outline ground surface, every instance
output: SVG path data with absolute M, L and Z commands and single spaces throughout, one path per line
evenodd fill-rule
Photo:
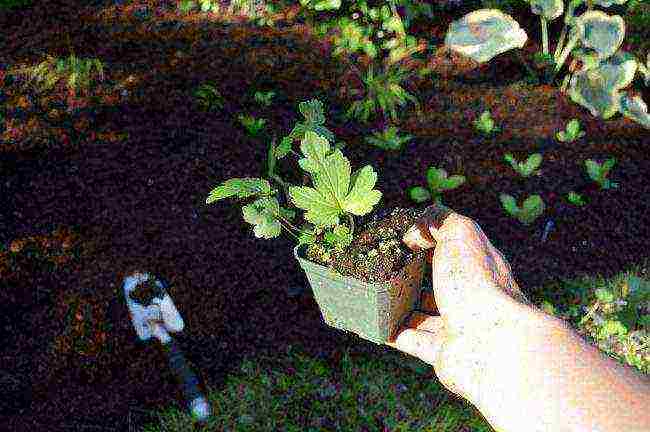
M 155 343 L 138 343 L 120 294 L 125 274 L 139 268 L 164 276 L 171 284 L 170 294 L 185 320 L 186 330 L 177 339 L 204 382 L 217 389 L 245 357 L 282 352 L 289 343 L 337 368 L 342 346 L 367 346 L 371 343 L 325 326 L 309 290 L 294 298 L 286 290 L 307 282 L 292 254 L 293 239 L 255 240 L 236 206 L 203 204 L 210 190 L 227 177 L 261 176 L 268 143 L 248 135 L 233 117 L 240 111 L 267 118 L 269 127 L 286 135 L 300 118 L 297 103 L 319 96 L 325 102 L 327 127 L 348 144 L 345 153 L 355 168 L 370 162 L 379 173 L 377 187 L 386 206 L 411 207 L 405 188 L 425 183 L 425 169 L 433 165 L 467 177 L 466 185 L 444 194 L 444 204 L 477 221 L 496 247 L 505 254 L 522 289 L 534 299 L 542 286 L 585 273 L 611 276 L 648 257 L 648 206 L 650 157 L 648 131 L 620 116 L 604 122 L 558 94 L 557 86 L 522 86 L 523 72 L 511 56 L 503 56 L 486 67 L 455 79 L 411 79 L 406 86 L 422 102 L 422 114 L 405 113 L 399 125 L 402 132 L 416 136 L 400 154 L 371 147 L 362 141 L 381 121 L 364 126 L 342 122 L 337 116 L 351 101 L 338 96 L 341 84 L 355 81 L 340 72 L 303 25 L 274 29 L 201 21 L 198 13 L 184 25 L 164 24 L 167 14 L 145 22 L 90 18 L 97 9 L 44 1 L 29 11 L 0 18 L 7 44 L 0 46 L 3 69 L 17 62 L 41 62 L 45 52 L 60 57 L 69 55 L 67 34 L 77 56 L 102 59 L 109 82 L 121 82 L 133 75 L 124 94 L 107 84 L 96 88 L 103 104 L 91 102 L 71 115 L 47 117 L 53 108 L 65 110 L 64 86 L 49 101 L 5 87 L 12 127 L 4 130 L 0 161 L 2 181 L 0 241 L 5 247 L 1 284 L 2 361 L 17 381 L 0 417 L 13 431 L 32 423 L 32 430 L 55 430 L 65 424 L 114 425 L 114 430 L 124 430 L 130 408 L 163 408 L 180 391 Z M 515 196 L 519 202 L 530 194 L 540 194 L 549 209 L 528 228 L 504 213 L 497 196 L 501 191 Z M 201 113 L 190 92 L 206 79 L 214 81 L 227 102 L 223 114 Z M 603 190 L 585 174 L 584 159 L 603 161 L 611 156 L 618 160 L 609 177 L 620 184 L 619 189 Z M 544 155 L 540 176 L 523 179 L 502 160 L 504 152 L 513 152 L 518 161 L 537 151 Z M 504 132 L 486 139 L 471 127 L 471 122 L 486 108 Z M 450 16 L 439 15 L 442 24 L 418 23 L 413 29 L 433 44 L 441 44 Z M 552 137 L 575 117 L 587 135 L 574 143 L 559 143 Z M 523 13 L 517 19 L 530 36 L 526 52 L 534 52 L 540 41 L 538 20 Z M 30 246 L 18 247 L 29 235 L 40 239 L 57 265 L 30 256 Z M 83 356 L 62 342 L 74 327 L 89 344 Z M 253 102 L 252 88 L 278 92 L 270 109 Z M 563 198 L 572 190 L 584 195 L 589 205 L 576 209 Z M 91 326 L 83 332 L 70 323 L 78 314 Z M 539 239 L 549 218 L 556 224 L 543 244 Z M 640 90 L 646 103 L 650 101 L 647 89 Z M 430 55 L 421 64 L 436 63 Z

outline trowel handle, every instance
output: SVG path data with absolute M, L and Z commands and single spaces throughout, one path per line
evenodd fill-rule
M 191 407 L 194 407 L 198 399 L 205 400 L 205 399 L 198 388 L 198 380 L 196 376 L 189 367 L 187 362 L 183 354 L 175 341 L 173 339 L 168 343 L 162 345 L 163 349 L 167 355 L 169 360 L 169 363 L 174 374 L 181 385 L 185 399 Z

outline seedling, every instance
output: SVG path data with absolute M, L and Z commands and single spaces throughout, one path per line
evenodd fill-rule
M 586 159 L 585 163 L 588 174 L 592 180 L 596 181 L 600 185 L 601 189 L 614 189 L 618 188 L 618 183 L 612 182 L 606 178 L 609 172 L 616 162 L 616 158 L 611 158 L 601 164 L 600 164 L 590 159 Z
M 512 216 L 518 219 L 523 225 L 529 225 L 542 214 L 545 208 L 544 203 L 539 195 L 533 195 L 528 197 L 523 203 L 522 207 L 520 208 L 513 197 L 507 194 L 500 194 L 500 200 L 504 209 Z
M 256 119 L 249 115 L 245 115 L 239 114 L 237 118 L 238 118 L 241 123 L 245 126 L 249 133 L 253 136 L 257 136 L 260 130 L 265 126 L 266 120 L 264 119 Z
M 475 127 L 479 131 L 485 133 L 483 134 L 488 134 L 492 132 L 497 132 L 501 130 L 498 126 L 497 128 L 490 114 L 490 110 L 485 110 L 478 119 L 473 122 Z
M 408 194 L 413 201 L 420 203 L 433 199 L 434 202 L 441 204 L 441 193 L 447 190 L 455 189 L 464 183 L 466 179 L 464 176 L 458 175 L 454 175 L 449 178 L 446 170 L 433 167 L 429 167 L 426 174 L 427 179 L 428 189 L 420 186 L 415 186 L 409 189 Z
M 582 196 L 572 191 L 567 194 L 567 197 L 568 201 L 577 206 L 582 206 L 586 204 Z
M 538 168 L 542 161 L 542 155 L 538 153 L 529 156 L 525 163 L 516 161 L 511 153 L 507 153 L 504 158 L 518 173 L 524 177 L 528 177 L 535 172 L 536 169 Z
M 202 109 L 207 110 L 211 110 L 216 107 L 220 109 L 223 108 L 224 100 L 218 91 L 215 86 L 210 83 L 205 83 L 200 86 L 197 89 L 194 93 L 194 95 L 198 100 L 199 105 Z
M 256 91 L 254 95 L 255 101 L 267 107 L 271 105 L 271 99 L 275 96 L 275 92 L 271 91 L 265 93 Z
M 580 131 L 580 125 L 578 119 L 572 119 L 567 125 L 565 131 L 560 131 L 556 133 L 557 139 L 562 142 L 572 142 L 580 138 L 585 135 L 585 131 Z
M 368 143 L 377 147 L 382 148 L 388 150 L 401 150 L 402 144 L 407 142 L 414 137 L 411 135 L 407 135 L 403 137 L 399 137 L 397 134 L 397 128 L 393 126 L 386 129 L 382 132 L 384 133 L 375 132 L 372 137 L 366 137 L 365 140 Z

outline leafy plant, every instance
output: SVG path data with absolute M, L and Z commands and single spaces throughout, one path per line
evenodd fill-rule
M 540 165 L 542 161 L 542 155 L 538 153 L 533 154 L 529 156 L 525 162 L 520 162 L 516 161 L 511 153 L 507 153 L 504 158 L 518 173 L 524 177 L 528 177 L 535 172 Z
M 560 131 L 556 133 L 557 139 L 562 142 L 572 142 L 580 138 L 585 135 L 585 131 L 580 131 L 580 125 L 578 119 L 572 119 L 567 125 L 565 131 Z
M 307 131 L 312 131 L 328 139 L 328 141 L 333 142 L 335 138 L 332 132 L 328 129 L 324 127 L 325 120 L 323 104 L 317 99 L 313 99 L 299 104 L 299 111 L 305 118 L 305 122 L 298 122 L 292 130 L 289 137 L 294 140 L 301 140 Z
M 212 83 L 205 83 L 200 86 L 197 89 L 194 93 L 194 95 L 198 100 L 199 105 L 202 109 L 207 110 L 211 110 L 217 107 L 220 109 L 222 109 L 224 105 L 224 99 Z
M 492 132 L 496 132 L 500 131 L 500 128 L 496 127 L 492 118 L 491 120 L 491 115 L 489 110 L 485 110 L 478 119 L 473 122 L 474 125 L 477 130 L 486 134 L 488 134 Z
M 70 90 L 76 95 L 78 85 L 83 88 L 89 86 L 91 73 L 93 65 L 99 74 L 100 80 L 104 81 L 103 66 L 99 59 L 80 59 L 75 56 L 74 52 L 66 59 L 58 59 L 48 54 L 47 59 L 36 66 L 13 69 L 9 72 L 14 75 L 19 74 L 26 74 L 29 78 L 23 89 L 32 82 L 36 81 L 35 89 L 39 92 L 43 92 L 51 90 L 58 81 L 68 75 L 67 85 Z
M 382 132 L 376 132 L 370 137 L 366 137 L 365 140 L 368 143 L 377 147 L 389 150 L 399 150 L 402 148 L 402 144 L 407 142 L 414 137 L 411 135 L 407 135 L 400 138 L 397 134 L 397 127 L 392 126 L 387 128 Z
M 516 218 L 525 225 L 529 225 L 542 214 L 545 208 L 544 203 L 539 195 L 533 195 L 528 197 L 523 203 L 522 207 L 518 206 L 515 200 L 511 195 L 505 194 L 500 194 L 500 200 L 504 209 L 512 216 Z
M 567 194 L 567 199 L 573 204 L 578 206 L 582 206 L 586 204 L 586 203 L 582 197 L 582 196 L 572 191 Z
M 611 158 L 601 164 L 600 164 L 588 158 L 585 162 L 586 169 L 588 174 L 591 179 L 595 181 L 600 185 L 601 189 L 613 189 L 618 188 L 618 183 L 612 182 L 606 178 L 609 172 L 616 162 L 616 158 Z
M 354 117 L 360 119 L 364 124 L 379 106 L 385 116 L 389 112 L 392 120 L 395 121 L 397 117 L 395 110 L 396 106 L 404 106 L 408 99 L 418 105 L 417 99 L 402 88 L 400 84 L 409 73 L 399 67 L 397 70 L 388 70 L 383 73 L 375 76 L 373 71 L 374 67 L 370 65 L 368 72 L 363 78 L 366 90 L 364 99 L 353 102 L 345 115 L 348 120 Z M 360 93 L 357 89 L 350 92 L 355 96 Z
M 351 116 L 361 118 L 364 123 L 379 105 L 385 112 L 390 111 L 393 119 L 397 118 L 394 105 L 404 105 L 407 99 L 417 103 L 416 99 L 402 89 L 401 84 L 407 74 L 400 68 L 398 72 L 391 71 L 394 65 L 415 53 L 423 50 L 427 46 L 418 43 L 414 37 L 406 34 L 405 28 L 394 1 L 377 8 L 369 8 L 365 0 L 361 0 L 352 6 L 352 19 L 346 16 L 316 26 L 316 33 L 322 37 L 333 28 L 337 28 L 332 40 L 335 47 L 333 55 L 337 57 L 349 54 L 363 53 L 370 58 L 369 70 L 364 74 L 354 68 L 365 84 L 365 100 L 355 102 L 347 113 L 348 118 Z M 323 5 L 320 10 L 330 10 L 339 9 L 341 1 L 321 2 L 313 3 L 313 7 L 307 1 L 303 0 L 302 4 L 309 8 L 315 9 L 318 4 Z M 353 91 L 354 95 L 359 91 Z
M 464 183 L 466 179 L 464 176 L 456 175 L 449 177 L 445 169 L 433 167 L 429 167 L 426 173 L 427 183 L 428 189 L 421 186 L 415 186 L 409 189 L 408 194 L 413 201 L 420 203 L 433 199 L 434 202 L 441 204 L 441 195 L 443 191 L 455 189 Z
M 529 0 L 531 11 L 540 17 L 542 32 L 542 52 L 534 56 L 534 60 L 542 66 L 542 75 L 547 84 L 552 82 L 570 54 L 574 57 L 569 67 L 570 74 L 565 77 L 561 86 L 562 93 L 569 85 L 569 95 L 574 102 L 590 110 L 592 115 L 608 119 L 618 112 L 650 129 L 650 119 L 645 102 L 639 96 L 621 91 L 633 81 L 637 70 L 643 73 L 643 65 L 631 54 L 621 49 L 625 33 L 625 24 L 622 17 L 615 15 L 611 16 L 602 11 L 593 10 L 593 6 L 609 7 L 616 3 L 621 4 L 626 0 L 586 0 L 587 10 L 579 16 L 574 16 L 575 11 L 585 0 L 572 0 L 567 4 L 563 27 L 554 54 L 549 53 L 548 32 L 548 22 L 560 17 L 565 10 L 564 0 Z M 521 51 L 528 37 L 511 16 L 497 9 L 479 9 L 452 22 L 446 35 L 445 43 L 447 47 L 480 63 L 485 63 L 500 54 L 518 48 L 517 55 L 532 76 L 536 76 L 536 72 L 528 64 Z
M 253 225 L 255 237 L 268 239 L 279 236 L 282 226 L 301 244 L 312 243 L 323 233 L 327 243 L 343 248 L 350 244 L 354 231 L 353 215 L 360 216 L 368 214 L 381 198 L 381 192 L 373 189 L 378 176 L 369 164 L 351 174 L 350 164 L 339 149 L 331 149 L 329 140 L 299 123 L 293 130 L 290 136 L 284 138 L 277 148 L 272 141 L 268 156 L 268 175 L 283 187 L 293 205 L 305 211 L 303 229 L 296 228 L 290 221 L 295 215 L 294 211 L 280 206 L 276 196 L 277 190 L 272 188 L 268 180 L 260 178 L 236 178 L 227 180 L 210 192 L 205 204 L 229 197 L 245 198 L 256 197 L 255 201 L 242 207 L 242 213 L 246 222 Z M 312 181 L 314 187 L 289 185 L 280 178 L 275 169 L 277 160 L 292 152 L 291 145 L 293 138 L 301 135 L 301 149 L 303 156 L 298 163 Z M 301 103 L 299 108 L 311 122 L 311 126 L 324 123 L 322 116 L 322 104 L 315 99 L 306 103 Z M 340 224 L 340 217 L 347 217 L 347 226 Z
M 269 91 L 265 93 L 263 92 L 256 91 L 254 95 L 255 101 L 267 107 L 271 105 L 271 100 L 275 95 L 276 93 L 272 91 Z
M 265 126 L 266 120 L 264 119 L 256 119 L 252 116 L 239 114 L 237 118 L 246 128 L 251 135 L 257 136 L 259 131 Z

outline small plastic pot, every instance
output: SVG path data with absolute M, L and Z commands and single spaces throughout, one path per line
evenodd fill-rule
M 424 272 L 425 254 L 414 255 L 412 260 L 401 269 L 393 273 L 388 280 L 377 283 L 369 283 L 347 276 L 340 275 L 335 270 L 305 259 L 306 244 L 294 247 L 294 255 L 305 272 L 326 325 L 357 334 L 360 337 L 378 344 L 385 344 L 395 333 L 419 304 Z

